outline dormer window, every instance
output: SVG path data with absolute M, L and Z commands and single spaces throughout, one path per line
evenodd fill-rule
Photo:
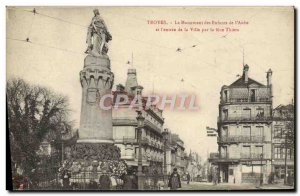
M 251 102 L 255 102 L 256 100 L 256 90 L 255 89 L 251 89 L 250 92 L 250 100 Z

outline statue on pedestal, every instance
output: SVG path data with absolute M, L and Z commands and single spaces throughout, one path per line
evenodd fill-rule
M 108 50 L 108 44 L 107 44 L 112 38 L 111 34 L 108 31 L 108 29 L 104 21 L 100 15 L 100 13 L 98 9 L 94 9 L 94 16 L 92 19 L 91 23 L 88 28 L 86 43 L 88 44 L 87 50 L 84 52 L 93 56 L 99 56 L 107 54 Z

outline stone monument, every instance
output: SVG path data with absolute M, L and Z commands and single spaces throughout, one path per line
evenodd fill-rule
M 88 29 L 87 38 L 88 47 L 86 51 L 87 55 L 84 60 L 84 66 L 82 71 L 80 71 L 80 81 L 82 88 L 82 96 L 81 111 L 79 133 L 79 138 L 71 150 L 71 154 L 66 161 L 63 167 L 73 173 L 73 177 L 77 175 L 84 176 L 85 182 L 92 181 L 97 181 L 103 172 L 110 175 L 120 175 L 126 170 L 126 166 L 124 162 L 120 161 L 120 150 L 113 142 L 112 117 L 112 109 L 106 110 L 102 109 L 99 104 L 102 97 L 109 94 L 110 95 L 114 80 L 114 75 L 111 71 L 110 64 L 110 60 L 107 54 L 108 50 L 108 43 L 112 38 L 97 8 L 94 12 L 94 16 Z
M 107 54 L 108 50 L 108 43 L 112 38 L 103 19 L 101 17 L 99 12 L 96 8 L 94 11 L 94 16 L 88 28 L 87 39 L 88 47 L 86 51 L 87 55 L 84 61 L 84 67 L 80 74 L 80 80 L 82 88 L 82 99 L 80 123 L 79 135 L 79 139 L 78 143 L 113 143 L 112 126 L 112 110 L 103 110 L 100 106 L 100 100 L 105 95 L 111 94 L 111 90 L 114 82 L 114 75 L 111 71 L 110 66 L 110 60 Z

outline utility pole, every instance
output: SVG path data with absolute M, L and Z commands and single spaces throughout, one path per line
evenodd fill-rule
M 261 163 L 260 176 L 260 186 L 262 186 L 263 182 L 263 153 L 260 154 Z
M 285 186 L 287 183 L 287 144 L 288 130 L 286 130 L 285 133 L 285 169 L 284 182 Z

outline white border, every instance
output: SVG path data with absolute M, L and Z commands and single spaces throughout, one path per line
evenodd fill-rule
M 274 0 L 270 1 L 266 0 L 254 1 L 249 1 L 227 0 L 228 1 L 220 0 L 199 1 L 177 0 L 168 1 L 156 0 L 148 0 L 144 1 L 134 0 L 130 0 L 125 2 L 124 0 L 112 0 L 108 1 L 102 0 L 74 0 L 70 1 L 62 0 L 41 1 L 35 0 L 2 0 L 0 3 L 0 13 L 1 20 L 0 25 L 0 37 L 2 45 L 0 49 L 1 56 L 0 75 L 0 100 L 1 110 L 0 115 L 1 137 L 1 155 L 2 161 L 0 162 L 2 174 L 0 180 L 0 185 L 1 195 L 7 195 L 10 193 L 4 189 L 6 189 L 6 164 L 5 160 L 6 150 L 5 132 L 6 128 L 5 103 L 5 99 L 6 69 L 6 58 L 5 47 L 6 41 L 5 37 L 6 27 L 6 13 L 5 6 L 10 6 L 14 5 L 19 6 L 23 5 L 24 6 L 38 5 L 43 6 L 89 6 L 99 5 L 106 6 L 294 6 L 299 9 L 300 1 L 298 0 Z M 51 193 L 49 194 L 61 195 L 67 193 Z M 157 195 L 167 194 L 165 193 L 154 193 Z M 206 194 L 208 193 L 200 192 L 196 194 Z M 80 193 L 77 195 L 86 195 L 86 193 Z M 258 195 L 267 193 L 252 193 Z M 99 194 L 111 194 L 111 193 L 96 193 Z M 217 193 L 210 193 L 210 195 L 219 194 Z M 297 20 L 297 26 L 299 26 L 299 20 Z M 299 143 L 299 132 L 297 140 Z M 299 103 L 299 96 L 296 102 Z M 299 35 L 299 30 L 297 33 L 297 38 Z M 299 84 L 297 90 L 299 93 Z M 299 68 L 297 74 L 299 76 Z M 298 150 L 297 158 L 299 153 L 299 148 Z M 297 120 L 298 123 L 299 116 Z M 300 180 L 298 178 L 297 182 Z M 298 189 L 300 187 L 297 185 Z M 115 194 L 119 193 L 112 193 Z

